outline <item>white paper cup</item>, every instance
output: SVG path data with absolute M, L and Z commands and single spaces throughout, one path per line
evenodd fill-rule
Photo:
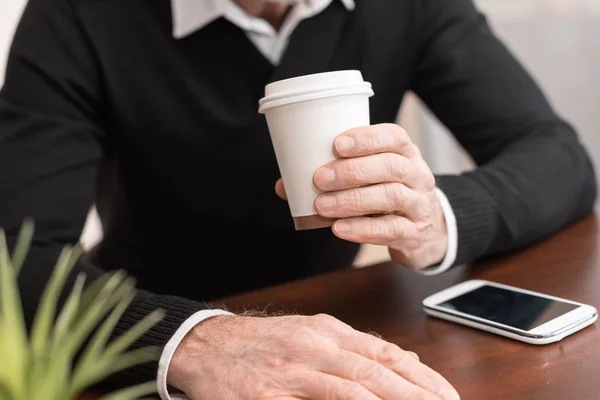
M 271 83 L 265 87 L 265 95 L 259 102 L 259 112 L 265 115 L 281 175 L 285 183 L 285 187 L 291 213 L 297 230 L 315 229 L 332 226 L 333 220 L 319 217 L 314 208 L 314 203 L 320 192 L 314 187 L 313 176 L 317 169 L 336 158 L 333 151 L 333 141 L 347 129 L 370 125 L 369 98 L 374 95 L 370 82 L 364 82 L 361 71 L 349 70 L 322 73 L 292 78 Z

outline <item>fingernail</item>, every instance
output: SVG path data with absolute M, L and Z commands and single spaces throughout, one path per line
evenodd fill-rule
M 317 207 L 322 211 L 328 211 L 332 210 L 335 206 L 336 204 L 336 200 L 334 196 L 328 195 L 322 195 L 317 198 Z
M 315 181 L 319 186 L 323 186 L 332 183 L 335 179 L 335 173 L 333 169 L 329 168 L 320 168 L 315 174 L 315 178 L 314 176 Z
M 349 136 L 340 136 L 342 137 L 338 137 L 335 143 L 336 149 L 339 153 L 343 154 L 347 153 L 351 151 L 355 145 L 355 142 L 353 138 Z
M 335 223 L 335 230 L 339 233 L 343 234 L 348 233 L 351 231 L 351 226 L 349 222 L 345 221 L 339 221 Z

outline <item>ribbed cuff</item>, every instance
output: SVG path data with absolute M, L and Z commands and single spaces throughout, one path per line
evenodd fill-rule
M 146 334 L 136 342 L 133 348 L 138 348 L 148 346 L 157 346 L 162 349 L 184 322 L 192 315 L 201 310 L 213 308 L 205 304 L 174 296 L 159 296 L 141 291 L 120 320 L 114 332 L 112 337 L 120 335 L 156 309 L 161 309 L 165 311 L 165 317 Z M 120 387 L 156 380 L 158 365 L 158 359 L 154 362 L 147 363 L 122 371 L 111 378 L 111 382 Z
M 458 234 L 458 247 L 455 265 L 460 265 L 474 262 L 485 254 L 493 242 L 499 227 L 499 218 L 498 211 L 493 198 L 477 181 L 465 174 L 458 176 L 436 176 L 437 186 L 444 192 L 455 214 Z

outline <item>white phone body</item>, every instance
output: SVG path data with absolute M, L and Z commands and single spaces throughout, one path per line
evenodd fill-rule
M 427 297 L 422 302 L 424 311 L 431 316 L 460 324 L 530 344 L 541 345 L 556 342 L 594 323 L 598 317 L 597 309 L 592 306 L 536 292 L 484 280 L 470 280 L 458 284 Z M 488 285 L 496 288 L 508 290 L 569 304 L 575 308 L 528 330 L 521 329 L 491 320 L 482 318 L 445 307 L 439 305 L 463 295 Z

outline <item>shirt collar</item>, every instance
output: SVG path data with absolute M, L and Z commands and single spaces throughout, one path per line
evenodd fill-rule
M 255 28 L 259 31 L 264 30 L 263 26 L 265 21 L 249 16 L 232 0 L 171 0 L 173 25 L 173 36 L 176 38 L 182 38 L 202 28 L 218 18 L 231 13 L 239 14 L 243 14 L 244 24 L 243 28 L 247 30 Z M 307 7 L 317 10 L 322 10 L 331 3 L 338 0 L 305 0 Z M 352 10 L 356 7 L 354 0 L 340 0 L 348 10 Z

